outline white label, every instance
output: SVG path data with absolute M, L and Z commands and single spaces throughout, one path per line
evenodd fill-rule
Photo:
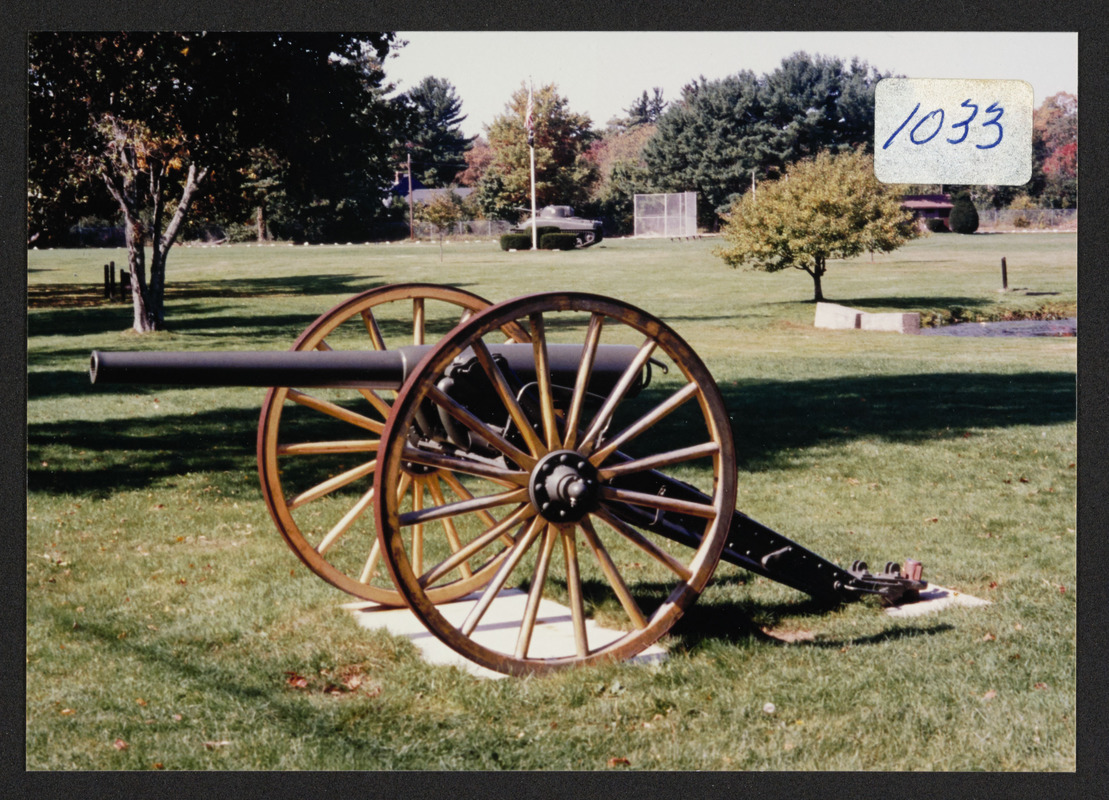
M 1033 94 L 1031 84 L 1018 80 L 921 79 L 888 78 L 877 83 L 875 98 L 875 175 L 883 183 L 928 183 L 1022 185 L 1031 179 Z

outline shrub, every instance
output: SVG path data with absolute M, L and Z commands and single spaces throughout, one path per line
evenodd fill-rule
M 505 251 L 512 250 L 530 250 L 532 242 L 532 238 L 530 233 L 509 233 L 501 236 L 500 241 L 501 249 Z
M 942 218 L 931 218 L 926 220 L 926 226 L 929 231 L 935 233 L 945 233 L 949 231 L 946 223 Z
M 539 245 L 541 249 L 550 250 L 569 250 L 574 249 L 577 243 L 577 235 L 573 233 L 566 233 L 558 232 L 544 234 L 539 241 Z
M 1030 220 L 1024 215 L 1017 215 L 1013 220 L 1013 226 L 1016 228 L 1026 228 L 1030 226 Z
M 978 229 L 979 219 L 977 211 L 968 193 L 963 192 L 955 197 L 948 221 L 949 228 L 956 233 L 968 234 L 973 233 Z

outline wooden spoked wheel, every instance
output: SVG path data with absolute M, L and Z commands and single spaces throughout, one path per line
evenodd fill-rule
M 276 387 L 269 390 L 262 406 L 258 435 L 258 465 L 264 499 L 283 538 L 300 559 L 321 578 L 353 596 L 386 605 L 403 605 L 403 598 L 394 588 L 383 564 L 371 507 L 379 444 L 396 392 L 383 390 Z M 381 287 L 356 295 L 321 316 L 298 337 L 291 350 L 384 350 L 409 345 L 432 344 L 470 315 L 491 305 L 485 299 L 463 290 L 431 284 L 404 284 Z M 430 469 L 412 473 L 391 487 L 395 500 L 416 507 L 457 495 L 452 476 Z M 473 568 L 459 570 L 432 595 L 436 602 L 464 595 L 492 576 L 491 564 L 483 571 Z M 419 531 L 429 551 L 449 548 L 453 530 L 444 524 Z M 527 340 L 524 330 L 508 328 L 501 338 Z M 483 511 L 478 523 L 487 524 L 494 517 Z
M 511 674 L 526 674 L 634 656 L 660 638 L 702 591 L 719 561 L 735 504 L 736 468 L 730 426 L 721 395 L 707 369 L 689 346 L 662 321 L 619 301 L 581 293 L 547 293 L 518 298 L 487 309 L 445 336 L 401 389 L 381 439 L 373 505 L 388 568 L 411 608 L 433 634 L 464 656 L 491 669 Z M 441 561 L 413 551 L 414 528 L 471 514 L 478 507 L 497 513 L 500 521 L 470 533 L 469 544 Z M 439 502 L 417 509 L 403 507 L 394 490 L 412 464 L 433 466 L 465 486 L 473 499 Z M 502 548 L 507 536 L 510 543 L 493 579 L 462 602 L 436 605 L 433 593 L 459 563 Z M 528 330 L 533 344 L 523 348 L 529 368 L 497 360 L 492 339 L 510 322 Z M 427 424 L 430 410 L 462 427 L 492 455 L 478 458 L 464 447 L 453 448 Z M 691 533 L 679 541 L 650 532 L 676 523 Z M 477 372 L 485 392 L 464 391 L 462 373 Z M 613 370 L 608 344 L 625 344 L 619 367 Z M 565 367 L 566 343 L 575 345 L 572 371 Z M 641 378 L 650 370 L 650 383 L 640 391 Z

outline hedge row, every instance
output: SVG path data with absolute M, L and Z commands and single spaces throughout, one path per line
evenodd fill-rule
M 540 249 L 551 250 L 571 250 L 577 245 L 577 235 L 573 233 L 564 233 L 555 228 L 545 228 L 539 228 L 538 244 Z M 532 245 L 532 237 L 529 231 L 528 233 L 511 233 L 503 235 L 500 239 L 501 250 L 530 250 Z

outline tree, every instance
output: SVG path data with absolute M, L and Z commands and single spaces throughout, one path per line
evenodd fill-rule
M 568 100 L 559 95 L 556 84 L 547 84 L 534 91 L 534 138 L 537 205 L 560 204 L 579 206 L 588 199 L 590 188 L 595 179 L 595 167 L 583 157 L 587 146 L 596 138 L 589 116 L 570 111 Z M 511 218 L 521 209 L 530 207 L 531 196 L 529 150 L 524 123 L 528 94 L 528 87 L 522 84 L 506 105 L 504 113 L 496 118 L 485 130 L 493 157 L 478 184 L 477 191 L 483 210 L 492 217 Z
M 759 83 L 753 72 L 745 71 L 719 80 L 708 81 L 703 77 L 683 87 L 680 99 L 669 107 L 659 120 L 655 133 L 644 148 L 643 156 L 652 182 L 663 192 L 697 191 L 699 198 L 699 223 L 706 227 L 714 228 L 718 209 L 726 205 L 731 197 L 743 191 L 751 182 L 751 173 L 766 160 L 765 137 L 757 125 L 763 114 L 759 93 Z
M 1077 127 L 1078 99 L 1072 94 L 1060 92 L 1045 99 L 1033 116 L 1033 153 L 1034 165 L 1033 192 L 1041 196 L 1045 204 L 1054 207 L 1074 207 L 1077 203 Z
M 467 116 L 461 113 L 462 100 L 457 96 L 455 87 L 446 79 L 428 76 L 403 96 L 412 109 L 409 139 L 413 145 L 411 151 L 415 177 L 429 187 L 444 187 L 453 182 L 460 171 L 465 167 L 464 156 L 476 137 L 466 137 L 461 131 L 460 126 Z
M 164 328 L 165 263 L 196 199 L 205 194 L 213 207 L 255 210 L 263 182 L 250 183 L 251 160 L 263 157 L 273 164 L 286 196 L 294 197 L 332 225 L 367 218 L 385 181 L 385 132 L 397 123 L 397 113 L 382 99 L 384 77 L 380 65 L 394 39 L 393 34 L 77 33 L 34 33 L 29 43 L 29 150 L 40 154 L 29 161 L 30 205 L 65 202 L 64 191 L 106 192 L 124 222 L 134 310 L 133 328 L 141 332 Z M 147 278 L 146 242 L 152 247 Z
M 968 192 L 964 191 L 958 193 L 953 200 L 952 207 L 948 220 L 948 226 L 952 232 L 964 234 L 974 233 L 978 229 L 979 223 L 979 217 L 975 205 Z
M 654 87 L 650 96 L 646 90 L 624 110 L 626 117 L 609 120 L 608 127 L 624 133 L 641 125 L 653 125 L 658 121 L 667 106 L 667 102 L 663 98 L 663 91 L 661 87 Z
M 609 128 L 600 140 L 594 141 L 585 155 L 596 167 L 598 177 L 588 204 L 585 208 L 586 216 L 598 216 L 607 219 L 618 234 L 630 233 L 634 228 L 634 194 L 650 192 L 650 178 L 643 159 L 643 149 L 654 133 L 655 126 L 651 124 L 641 124 L 627 129 Z
M 476 187 L 493 159 L 493 151 L 483 137 L 478 136 L 463 156 L 467 167 L 458 177 L 459 184 L 468 187 Z
M 428 203 L 421 203 L 416 206 L 415 213 L 417 218 L 434 226 L 438 235 L 440 247 L 440 260 L 443 260 L 443 244 L 444 238 L 454 224 L 464 218 L 462 200 L 454 191 L 447 191 L 438 194 Z
M 643 152 L 653 182 L 664 192 L 697 191 L 700 197 L 699 212 L 701 225 L 713 228 L 717 215 L 751 187 L 753 177 L 759 181 L 775 178 L 788 164 L 826 149 L 835 152 L 872 147 L 873 129 L 874 87 L 882 75 L 856 58 L 846 65 L 841 59 L 798 52 L 786 58 L 774 72 L 759 78 L 748 70 L 711 82 L 702 77 L 684 87 L 679 101 L 670 104 L 659 120 L 656 133 Z
M 736 202 L 726 216 L 723 231 L 727 245 L 714 251 L 732 267 L 747 265 L 770 273 L 792 268 L 808 273 L 814 283 L 814 301 L 823 301 L 822 282 L 830 259 L 847 259 L 866 251 L 890 252 L 918 235 L 911 214 L 901 209 L 898 187 L 879 183 L 874 175 L 873 157 L 859 150 L 833 155 L 827 151 L 789 166 L 781 180 L 760 184 L 755 193 L 748 193 Z

